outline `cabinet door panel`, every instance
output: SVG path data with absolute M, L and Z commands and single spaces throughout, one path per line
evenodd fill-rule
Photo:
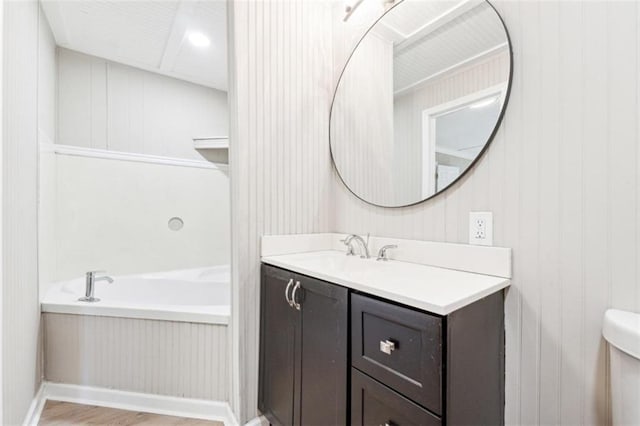
M 301 425 L 341 425 L 347 423 L 348 362 L 347 355 L 348 309 L 348 289 L 304 276 L 298 276 L 302 289 L 296 293 L 296 301 L 301 304 L 302 337 L 301 363 Z
M 442 319 L 436 316 L 358 294 L 352 294 L 351 299 L 352 331 L 352 365 L 374 378 L 380 381 L 439 415 L 442 414 L 443 367 L 442 360 Z
M 299 403 L 299 375 L 295 371 L 300 367 L 297 361 L 300 342 L 300 328 L 299 312 L 290 306 L 285 299 L 285 290 L 290 280 L 294 278 L 294 273 L 264 265 L 262 269 L 261 292 L 260 373 L 259 398 L 259 409 L 272 423 L 284 426 L 298 424 L 296 420 L 298 413 L 297 407 Z
M 441 419 L 432 413 L 370 377 L 353 368 L 352 373 L 352 402 L 351 425 L 356 426 L 368 426 L 391 425 L 399 426 L 410 425 L 441 426 Z

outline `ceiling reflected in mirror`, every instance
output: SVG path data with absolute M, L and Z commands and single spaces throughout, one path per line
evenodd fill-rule
M 331 151 L 335 166 L 345 185 L 358 197 L 372 204 L 388 207 L 401 207 L 424 201 L 453 184 L 476 162 L 492 138 L 504 112 L 511 78 L 511 52 L 506 28 L 494 8 L 487 1 L 445 1 L 405 0 L 396 2 L 368 31 L 353 51 L 342 73 L 335 92 L 331 112 L 330 133 Z M 352 14 L 369 12 L 365 7 L 384 7 L 384 2 L 377 0 L 364 0 Z

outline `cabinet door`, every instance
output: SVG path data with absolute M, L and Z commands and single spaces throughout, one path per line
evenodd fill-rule
M 352 426 L 368 426 L 391 425 L 399 426 L 410 425 L 441 426 L 441 419 L 429 411 L 370 377 L 353 368 L 352 373 L 352 393 L 351 422 Z
M 342 425 L 347 423 L 348 361 L 347 355 L 348 311 L 348 289 L 308 277 L 299 276 L 295 279 L 301 282 L 301 290 L 296 291 L 296 301 L 301 307 L 302 338 L 301 357 L 301 402 L 300 425 Z
M 268 418 L 271 423 L 285 426 L 297 424 L 299 401 L 299 372 L 300 324 L 300 312 L 290 306 L 285 297 L 285 291 L 289 283 L 293 283 L 295 276 L 291 272 L 269 266 L 262 265 L 261 298 L 259 404 L 260 411 Z M 289 296 L 294 285 L 289 285 Z

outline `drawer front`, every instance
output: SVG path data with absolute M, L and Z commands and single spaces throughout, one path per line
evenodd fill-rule
M 413 402 L 352 367 L 352 405 L 351 424 L 355 426 L 377 426 L 386 425 L 390 426 L 419 425 L 437 426 L 441 424 L 440 418 L 431 413 Z
M 356 294 L 351 298 L 352 318 L 352 365 L 409 398 L 439 415 L 442 415 L 442 318 Z

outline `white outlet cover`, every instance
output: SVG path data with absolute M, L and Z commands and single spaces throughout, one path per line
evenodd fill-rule
M 476 245 L 489 246 L 493 246 L 493 216 L 492 212 L 470 212 L 469 217 L 469 244 Z

